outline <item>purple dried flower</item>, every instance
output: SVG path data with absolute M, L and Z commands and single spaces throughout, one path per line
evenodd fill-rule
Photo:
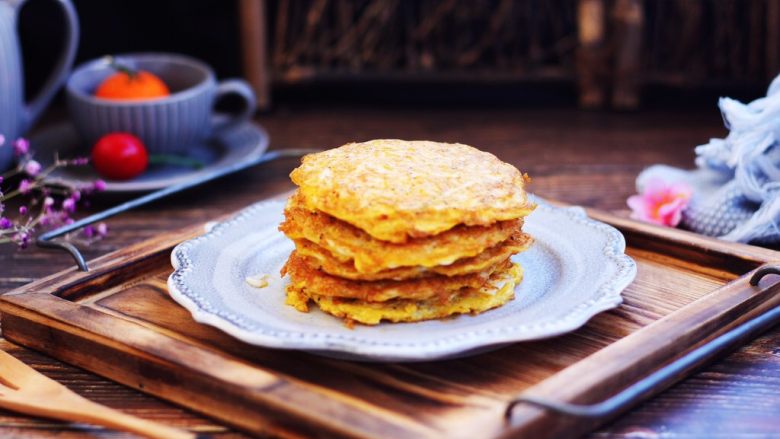
M 25 155 L 29 153 L 29 140 L 22 138 L 20 138 L 15 141 L 13 145 L 15 153 L 17 157 Z
M 26 194 L 33 188 L 34 184 L 30 180 L 24 179 L 20 182 L 18 190 L 23 194 Z
M 91 225 L 86 225 L 83 230 L 83 234 L 88 238 L 92 238 L 95 234 L 95 230 L 93 226 Z
M 29 160 L 24 166 L 24 170 L 29 176 L 33 177 L 37 176 L 40 172 L 42 167 L 41 167 L 40 163 L 34 160 Z
M 2 176 L 0 176 L 0 184 L 2 184 L 4 180 L 4 177 Z
M 72 198 L 65 198 L 67 199 L 63 200 L 62 207 L 65 211 L 70 213 L 74 213 L 76 209 L 76 201 Z
M 102 179 L 86 184 L 78 190 L 73 189 L 62 199 L 62 186 L 51 185 L 41 177 L 43 166 L 36 160 L 32 159 L 30 143 L 27 139 L 20 138 L 10 143 L 0 133 L 0 147 L 8 143 L 21 165 L 10 172 L 27 174 L 18 181 L 18 186 L 6 188 L 6 192 L 15 189 L 12 195 L 21 194 L 27 195 L 29 204 L 18 206 L 18 216 L 13 219 L 3 216 L 4 210 L 7 206 L 3 204 L 4 194 L 0 187 L 0 230 L 3 230 L 3 242 L 13 242 L 21 249 L 27 248 L 34 238 L 38 225 L 44 229 L 64 225 L 69 225 L 75 222 L 71 216 L 77 209 L 80 202 L 85 205 L 90 201 L 84 196 L 93 192 L 105 190 L 107 185 Z M 104 237 L 108 232 L 108 227 L 103 222 L 88 228 L 84 233 L 93 238 Z M 67 160 L 59 160 L 55 154 L 55 166 L 87 165 L 90 159 L 84 157 Z M 0 185 L 5 179 L 0 175 Z M 34 208 L 37 215 L 31 217 Z M 58 206 L 58 199 L 61 199 L 61 206 Z
M 15 238 L 18 244 L 19 248 L 24 249 L 29 245 L 30 239 L 30 233 L 26 231 L 23 231 L 18 233 Z

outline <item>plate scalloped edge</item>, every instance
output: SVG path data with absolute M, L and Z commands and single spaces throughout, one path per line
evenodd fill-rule
M 457 336 L 416 344 L 369 341 L 346 335 L 320 334 L 313 340 L 308 340 L 300 334 L 258 327 L 240 316 L 226 310 L 214 308 L 206 299 L 186 285 L 187 275 L 195 269 L 189 251 L 192 247 L 209 239 L 216 239 L 226 230 L 253 217 L 259 211 L 270 208 L 281 208 L 285 201 L 275 200 L 261 201 L 244 209 L 232 218 L 213 227 L 203 235 L 177 245 L 171 253 L 171 260 L 175 271 L 168 277 L 168 289 L 172 298 L 190 312 L 197 322 L 213 326 L 240 340 L 253 344 L 272 348 L 327 352 L 352 358 L 373 361 L 425 361 L 448 358 L 484 347 L 557 336 L 577 329 L 598 313 L 614 308 L 622 303 L 621 293 L 633 280 L 636 274 L 636 264 L 625 252 L 625 239 L 619 231 L 610 225 L 590 219 L 582 207 L 554 207 L 537 198 L 538 209 L 555 211 L 565 214 L 569 220 L 598 230 L 608 236 L 601 253 L 616 267 L 614 275 L 603 282 L 597 289 L 596 297 L 580 304 L 555 321 L 555 331 L 544 331 L 544 322 L 533 325 L 521 324 L 477 329 L 461 333 Z M 528 335 L 542 331 L 543 335 L 529 337 Z

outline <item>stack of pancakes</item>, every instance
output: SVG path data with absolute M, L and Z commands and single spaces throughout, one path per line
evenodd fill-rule
M 514 287 L 522 280 L 522 268 L 509 257 L 528 248 L 533 239 L 522 231 L 523 220 L 535 207 L 528 202 L 524 188 L 526 177 L 515 168 L 492 155 L 462 144 L 448 144 L 424 141 L 376 140 L 363 143 L 355 143 L 304 157 L 301 166 L 292 172 L 291 179 L 300 187 L 288 201 L 280 230 L 295 242 L 295 248 L 281 272 L 291 278 L 287 290 L 287 304 L 306 312 L 311 301 L 322 310 L 353 323 L 376 324 L 381 321 L 404 322 L 441 318 L 456 314 L 481 312 L 501 305 L 514 298 Z

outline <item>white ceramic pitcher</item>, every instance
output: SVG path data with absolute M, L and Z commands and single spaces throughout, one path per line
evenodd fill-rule
M 75 9 L 69 0 L 56 0 L 66 18 L 66 34 L 62 41 L 62 48 L 55 68 L 36 97 L 26 103 L 24 97 L 24 79 L 17 28 L 17 22 L 20 9 L 27 0 L 0 0 L 0 134 L 5 135 L 7 144 L 25 133 L 49 103 L 58 89 L 66 79 L 74 60 L 78 42 L 78 21 Z M 0 147 L 0 171 L 7 169 L 13 161 L 13 151 L 9 144 Z

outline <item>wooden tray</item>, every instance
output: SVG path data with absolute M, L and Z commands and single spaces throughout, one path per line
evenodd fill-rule
M 521 343 L 470 358 L 415 364 L 371 364 L 328 359 L 300 352 L 271 350 L 244 344 L 215 329 L 197 323 L 167 296 L 166 279 L 172 270 L 168 256 L 175 245 L 202 232 L 201 226 L 153 239 L 96 259 L 89 273 L 69 269 L 6 294 L 0 300 L 4 337 L 127 385 L 200 412 L 251 433 L 269 433 L 282 436 L 317 435 L 360 437 L 491 437 L 512 434 L 535 438 L 584 433 L 609 419 L 583 419 L 559 415 L 530 405 L 518 405 L 510 422 L 504 419 L 505 404 L 520 392 L 556 401 L 591 403 L 600 401 L 704 342 L 780 303 L 777 289 L 769 278 L 757 287 L 749 286 L 747 275 L 763 263 L 780 260 L 780 252 L 705 238 L 682 231 L 658 228 L 590 210 L 591 216 L 616 226 L 627 236 L 628 252 L 638 263 L 638 276 L 624 293 L 624 303 L 617 309 L 600 314 L 576 332 L 544 341 Z

